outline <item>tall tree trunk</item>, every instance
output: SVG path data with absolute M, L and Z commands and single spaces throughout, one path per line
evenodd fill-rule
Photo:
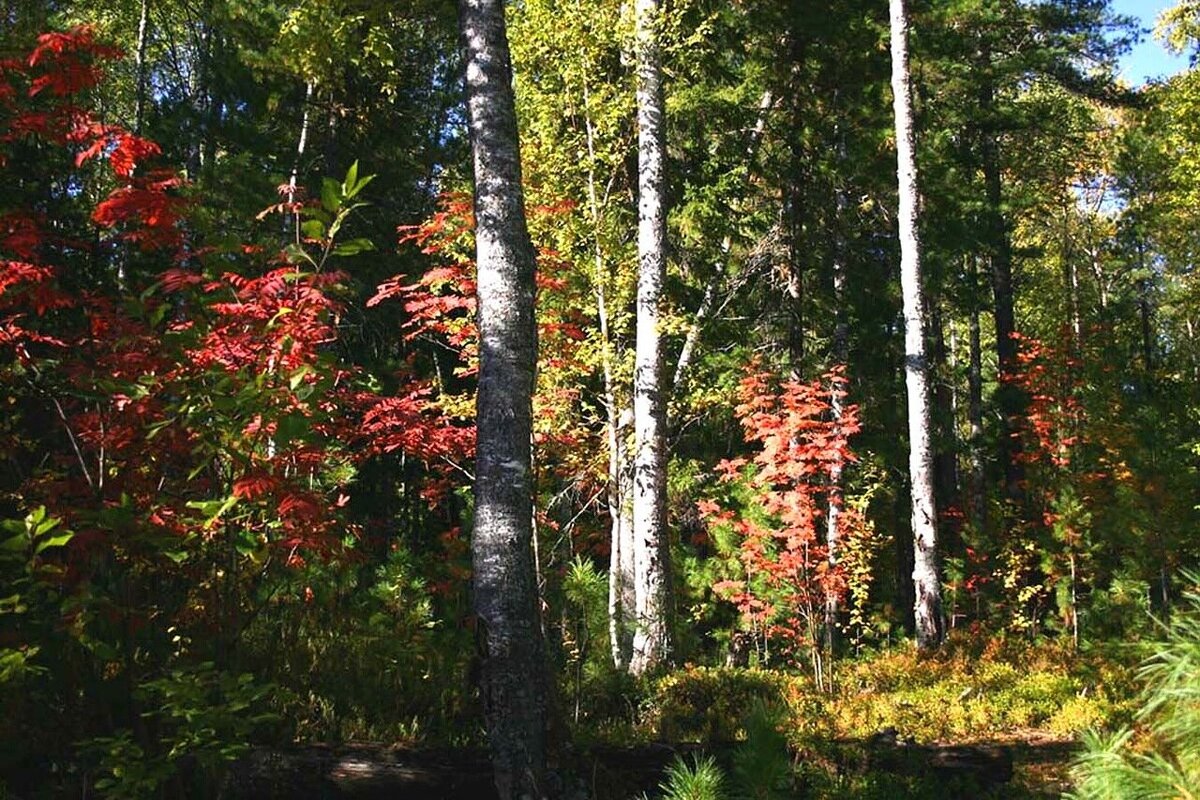
M 1073 233 L 1070 227 L 1070 222 L 1075 213 L 1073 199 L 1064 210 L 1063 234 L 1061 248 L 1062 272 L 1067 315 L 1070 319 L 1072 358 L 1079 359 L 1082 353 L 1082 330 L 1078 274 L 1073 243 Z
M 627 432 L 632 420 L 632 409 L 626 408 L 613 423 L 616 427 L 615 450 L 610 451 L 609 478 L 616 481 L 616 489 L 610 492 L 610 504 L 616 502 L 616 507 L 610 505 L 612 551 L 610 555 L 609 596 L 609 623 L 610 645 L 614 666 L 623 670 L 629 669 L 632 656 L 637 607 L 636 555 L 633 513 L 633 464 L 627 443 Z
M 971 294 L 969 318 L 968 410 L 970 463 L 970 476 L 969 499 L 970 521 L 976 531 L 981 532 L 986 529 L 986 491 L 983 446 L 982 387 L 982 355 L 977 256 L 969 257 L 969 277 Z
M 633 535 L 630 493 L 630 465 L 625 430 L 627 423 L 617 400 L 607 300 L 608 277 L 601 238 L 601 213 L 595 173 L 595 133 L 590 110 L 590 93 L 586 76 L 583 82 L 584 118 L 588 154 L 587 187 L 593 234 L 593 282 L 601 344 L 601 358 L 608 453 L 607 500 L 610 519 L 610 553 L 608 599 L 608 618 L 611 656 L 616 669 L 627 669 L 631 658 L 633 625 L 636 604 Z
M 1003 209 L 1002 180 L 998 146 L 994 132 L 989 130 L 983 133 L 981 144 L 981 164 L 984 177 L 988 220 L 989 250 L 994 307 L 996 350 L 998 361 L 998 383 L 995 396 L 1000 415 L 999 456 L 1004 473 L 1005 498 L 1018 506 L 1023 500 L 1023 470 L 1020 459 L 1021 449 L 1020 439 L 1016 436 L 1025 405 L 1021 390 L 1011 380 L 1017 372 L 1017 353 L 1011 243 Z M 995 112 L 995 92 L 990 80 L 985 80 L 981 92 L 980 103 L 984 118 L 989 124 Z
M 933 381 L 933 407 L 935 411 L 933 429 L 935 435 L 934 476 L 937 507 L 944 515 L 946 510 L 957 504 L 959 496 L 955 414 L 950 360 L 941 301 L 928 297 L 929 325 L 932 340 L 933 354 L 930 376 Z M 949 552 L 957 552 L 957 537 L 956 522 L 949 518 L 942 527 L 942 548 Z
M 287 197 L 289 203 L 294 203 L 299 174 L 306 150 L 310 124 L 310 116 L 314 86 L 313 81 L 309 80 L 306 84 L 301 126 L 297 142 L 296 150 L 288 182 Z
M 849 347 L 849 326 L 844 306 L 846 299 L 846 249 L 841 227 L 849 205 L 844 188 L 836 191 L 835 204 L 837 215 L 834 225 L 834 239 L 831 262 L 832 270 L 835 320 L 830 353 L 830 366 L 843 367 L 847 364 Z M 842 487 L 844 464 L 840 451 L 829 465 L 829 485 L 826 527 L 827 560 L 831 570 L 838 566 L 840 555 L 840 518 L 844 500 Z M 839 608 L 838 593 L 830 591 L 826 596 L 825 620 L 826 644 L 831 653 L 836 645 Z M 839 432 L 843 414 L 845 385 L 835 381 L 831 387 L 830 414 L 835 427 Z
M 474 159 L 478 320 L 480 343 L 474 528 L 472 538 L 475 613 L 483 648 L 483 685 L 489 740 L 500 800 L 542 797 L 546 747 L 547 687 L 532 551 L 532 404 L 537 348 L 534 308 L 535 256 L 526 225 L 510 60 L 502 0 L 458 0 L 459 22 L 464 51 L 467 110 Z
M 1154 389 L 1153 380 L 1154 361 L 1153 316 L 1151 294 L 1151 278 L 1147 270 L 1145 251 L 1145 244 L 1140 241 L 1136 244 L 1140 277 L 1137 282 L 1137 290 L 1141 337 L 1141 355 L 1145 388 L 1148 393 L 1152 393 Z
M 639 163 L 638 238 L 639 266 L 634 400 L 635 462 L 633 501 L 637 620 L 630 670 L 639 675 L 666 661 L 670 652 L 669 554 L 666 519 L 666 410 L 661 349 L 660 308 L 666 270 L 665 117 L 658 33 L 661 24 L 659 0 L 636 0 L 635 58 L 637 67 L 637 107 Z
M 901 252 L 901 279 L 904 311 L 906 392 L 910 453 L 909 459 L 914 547 L 915 624 L 918 646 L 925 650 L 940 645 L 943 632 L 937 542 L 936 511 L 933 484 L 933 456 L 930 433 L 930 406 L 918 221 L 918 182 L 909 80 L 907 39 L 908 23 L 904 0 L 890 0 L 892 75 L 897 151 L 899 198 L 898 218 Z
M 148 79 L 148 70 L 146 61 L 150 0 L 141 0 L 136 44 L 135 63 L 136 72 L 134 133 L 141 136 L 143 128 Z

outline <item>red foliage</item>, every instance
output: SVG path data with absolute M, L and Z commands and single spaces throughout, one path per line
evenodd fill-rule
M 333 482 L 343 466 L 397 450 L 430 463 L 434 478 L 423 487 L 432 503 L 445 491 L 446 460 L 466 459 L 474 440 L 469 426 L 440 412 L 431 388 L 411 380 L 399 397 L 381 398 L 364 390 L 357 371 L 338 365 L 331 351 L 343 307 L 335 297 L 345 276 L 335 271 L 307 272 L 280 254 L 264 262 L 262 249 L 246 245 L 235 261 L 221 258 L 223 274 L 204 273 L 206 248 L 184 240 L 183 220 L 190 208 L 177 192 L 183 182 L 174 172 L 143 168 L 162 153 L 156 144 L 96 120 L 78 96 L 99 81 L 101 61 L 118 53 L 95 42 L 90 30 L 42 36 L 29 58 L 0 63 L 0 148 L 31 136 L 67 151 L 78 168 L 91 162 L 107 166 L 120 185 L 91 211 L 91 221 L 148 251 L 161 251 L 162 271 L 155 290 L 140 297 L 70 296 L 57 289 L 55 265 L 39 262 L 46 241 L 38 218 L 24 210 L 0 217 L 0 372 L 14 366 L 10 353 L 31 366 L 56 406 L 66 437 L 22 492 L 29 502 L 44 502 L 76 529 L 76 558 L 125 546 L 136 538 L 94 521 L 116 506 L 134 509 L 141 537 L 200 549 L 218 533 L 220 519 L 234 517 L 247 546 L 286 548 L 285 563 L 303 565 L 306 552 L 329 555 L 355 526 L 346 519 L 347 488 Z M 40 330 L 36 320 L 71 303 L 81 312 L 54 323 L 57 337 Z M 60 348 L 53 361 L 44 359 L 34 343 Z
M 837 480 L 843 465 L 857 461 L 848 441 L 860 429 L 857 405 L 843 405 L 839 415 L 833 414 L 833 401 L 845 398 L 847 381 L 843 368 L 837 367 L 815 382 L 781 381 L 756 366 L 741 383 L 741 401 L 735 412 L 741 421 L 747 442 L 758 445 L 750 461 L 739 459 L 722 462 L 717 468 L 723 482 L 744 480 L 747 476 L 757 490 L 758 501 L 769 525 L 725 509 L 711 501 L 703 501 L 698 508 L 711 524 L 731 525 L 740 537 L 740 559 L 749 579 L 747 583 L 723 581 L 713 588 L 736 604 L 746 620 L 760 630 L 764 627 L 794 647 L 815 644 L 819 613 L 827 597 L 844 594 L 847 582 L 839 569 L 831 566 L 820 526 L 830 502 L 841 502 Z M 839 517 L 844 536 L 852 535 L 862 521 L 847 509 Z M 754 587 L 763 584 L 768 590 L 764 596 Z
M 1081 427 L 1083 413 L 1078 391 L 1078 361 L 1070 356 L 1068 346 L 1052 346 L 1030 337 L 1013 334 L 1018 344 L 1017 369 L 1010 381 L 1022 389 L 1028 399 L 1027 415 L 1023 425 L 1016 435 L 1024 437 L 1028 442 L 1021 455 L 1022 460 L 1030 464 L 1041 463 L 1060 468 L 1070 467 L 1073 453 L 1082 442 L 1078 434 Z
M 28 66 L 40 70 L 32 80 L 28 93 L 31 98 L 44 91 L 59 98 L 75 95 L 96 85 L 101 78 L 102 70 L 97 62 L 121 57 L 121 51 L 117 48 L 100 44 L 95 39 L 93 29 L 82 25 L 65 32 L 51 32 L 39 36 L 36 46 L 27 58 Z

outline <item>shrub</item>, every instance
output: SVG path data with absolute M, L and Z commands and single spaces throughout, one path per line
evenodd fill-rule
M 721 800 L 725 797 L 724 774 L 712 756 L 695 757 L 690 766 L 681 758 L 677 756 L 673 763 L 667 767 L 666 779 L 660 786 L 663 800 Z
M 1135 798 L 1195 797 L 1200 794 L 1200 585 L 1195 587 L 1185 595 L 1186 609 L 1174 615 L 1166 630 L 1166 639 L 1157 645 L 1157 653 L 1145 662 L 1139 672 L 1139 678 L 1144 684 L 1141 707 L 1135 715 L 1141 727 L 1137 729 L 1125 728 L 1109 735 L 1091 731 L 1084 738 L 1085 749 L 1071 772 L 1077 786 L 1072 796 L 1078 800 L 1131 800 Z M 1197 576 L 1188 576 L 1194 585 L 1200 580 Z
M 664 739 L 674 741 L 720 742 L 740 739 L 743 733 L 741 722 L 746 711 L 755 701 L 780 704 L 786 699 L 789 685 L 793 679 L 783 673 L 758 669 L 690 667 L 664 676 L 657 682 L 644 710 L 643 722 Z

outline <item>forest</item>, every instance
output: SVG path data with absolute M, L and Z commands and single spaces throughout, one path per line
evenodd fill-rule
M 791 798 L 1188 798 L 1200 796 L 1200 33 L 1200 0 L 1175 0 L 1135 18 L 1102 0 L 8 0 L 0 26 L 0 735 L 0 798 L 498 798 L 502 800 L 761 800 Z M 1155 42 L 1186 65 L 1176 74 L 1134 84 L 1120 66 L 1137 43 Z

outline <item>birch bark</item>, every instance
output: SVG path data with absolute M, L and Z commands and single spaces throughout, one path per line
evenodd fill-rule
M 905 338 L 905 376 L 910 447 L 911 515 L 914 545 L 915 626 L 919 648 L 935 648 L 940 644 L 943 631 L 938 562 L 936 516 L 933 480 L 933 452 L 931 439 L 929 374 L 925 335 L 925 305 L 923 301 L 920 243 L 918 225 L 918 186 L 907 48 L 908 22 L 905 0 L 889 0 L 893 89 L 899 188 L 899 229 L 901 253 L 901 276 Z
M 638 165 L 638 255 L 639 259 L 634 390 L 634 419 L 635 439 L 633 505 L 636 622 L 630 671 L 640 675 L 666 661 L 670 654 L 669 595 L 669 555 L 666 519 L 666 401 L 664 390 L 660 312 L 666 268 L 665 115 L 658 33 L 660 13 L 659 0 L 636 0 L 635 57 L 637 77 Z

